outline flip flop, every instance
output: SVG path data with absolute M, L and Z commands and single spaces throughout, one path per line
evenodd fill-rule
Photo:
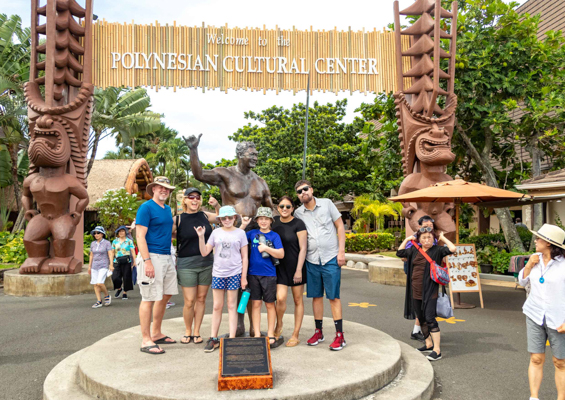
M 193 338 L 193 336 L 182 336 L 182 338 L 180 342 L 182 344 L 189 344 Z M 188 338 L 188 341 L 183 341 L 184 338 Z
M 191 337 L 193 338 L 193 343 L 195 344 L 199 344 L 203 343 L 203 340 L 201 336 L 199 335 Z M 200 338 L 200 341 L 198 342 L 195 340 L 198 338 Z
M 288 340 L 286 344 L 286 347 L 293 347 L 297 346 L 300 342 L 300 341 L 301 340 L 292 338 Z
M 274 334 L 276 339 L 277 339 L 282 335 L 283 325 L 281 325 L 279 329 L 280 330 L 275 331 L 275 333 Z
M 155 344 L 173 344 L 177 343 L 176 341 L 167 336 L 164 337 L 154 341 Z M 173 340 L 171 341 L 167 341 L 167 339 Z
M 153 345 L 142 347 L 141 346 L 140 351 L 145 353 L 154 355 L 163 354 L 165 353 L 165 350 L 161 349 L 160 348 L 157 344 Z M 150 350 L 155 348 L 157 348 L 161 350 L 160 352 L 153 352 Z

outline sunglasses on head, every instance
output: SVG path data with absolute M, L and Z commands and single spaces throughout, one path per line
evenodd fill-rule
M 288 205 L 280 204 L 277 206 L 282 210 L 286 208 L 286 209 L 290 210 L 292 207 L 292 205 Z
M 158 178 L 153 182 L 159 183 L 163 183 L 170 184 L 170 180 L 167 178 Z
M 199 195 L 190 195 L 186 196 L 188 199 L 195 200 L 200 200 L 201 198 L 201 196 Z
M 421 227 L 420 229 L 419 227 L 419 232 L 425 233 L 428 232 L 432 232 L 433 230 L 433 228 L 431 227 Z
M 303 194 L 301 193 L 307 191 L 311 188 L 309 186 L 305 186 L 301 188 L 296 190 L 296 192 L 298 195 Z

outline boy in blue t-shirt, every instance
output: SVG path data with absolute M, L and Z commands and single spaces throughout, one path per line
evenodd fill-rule
M 247 232 L 247 237 L 248 241 L 251 246 L 248 277 L 248 283 L 250 291 L 250 299 L 252 302 L 252 311 L 253 329 L 256 337 L 260 337 L 260 322 L 262 301 L 264 301 L 267 309 L 268 327 L 268 336 L 270 339 L 270 345 L 275 343 L 274 329 L 276 320 L 276 311 L 275 307 L 277 284 L 276 268 L 270 256 L 279 259 L 284 258 L 284 251 L 280 236 L 276 233 L 270 230 L 271 225 L 273 221 L 272 210 L 267 207 L 260 207 L 257 212 L 255 219 L 260 228 Z M 267 246 L 267 242 L 271 243 L 272 247 Z

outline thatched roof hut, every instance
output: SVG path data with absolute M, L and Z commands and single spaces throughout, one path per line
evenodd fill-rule
M 95 161 L 88 177 L 88 192 L 90 200 L 86 211 L 96 211 L 94 205 L 104 194 L 107 190 L 125 187 L 128 193 L 137 193 L 139 198 L 146 199 L 150 198 L 146 193 L 146 186 L 153 181 L 153 176 L 150 168 L 146 160 L 142 159 L 107 160 L 105 159 Z

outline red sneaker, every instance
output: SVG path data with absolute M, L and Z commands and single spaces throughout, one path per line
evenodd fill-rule
M 315 346 L 324 341 L 325 340 L 321 329 L 316 329 L 314 334 L 307 342 L 308 345 L 311 346 Z
M 337 351 L 341 350 L 342 349 L 346 346 L 346 342 L 343 335 L 343 332 L 336 332 L 336 336 L 332 344 L 329 346 L 330 350 Z

